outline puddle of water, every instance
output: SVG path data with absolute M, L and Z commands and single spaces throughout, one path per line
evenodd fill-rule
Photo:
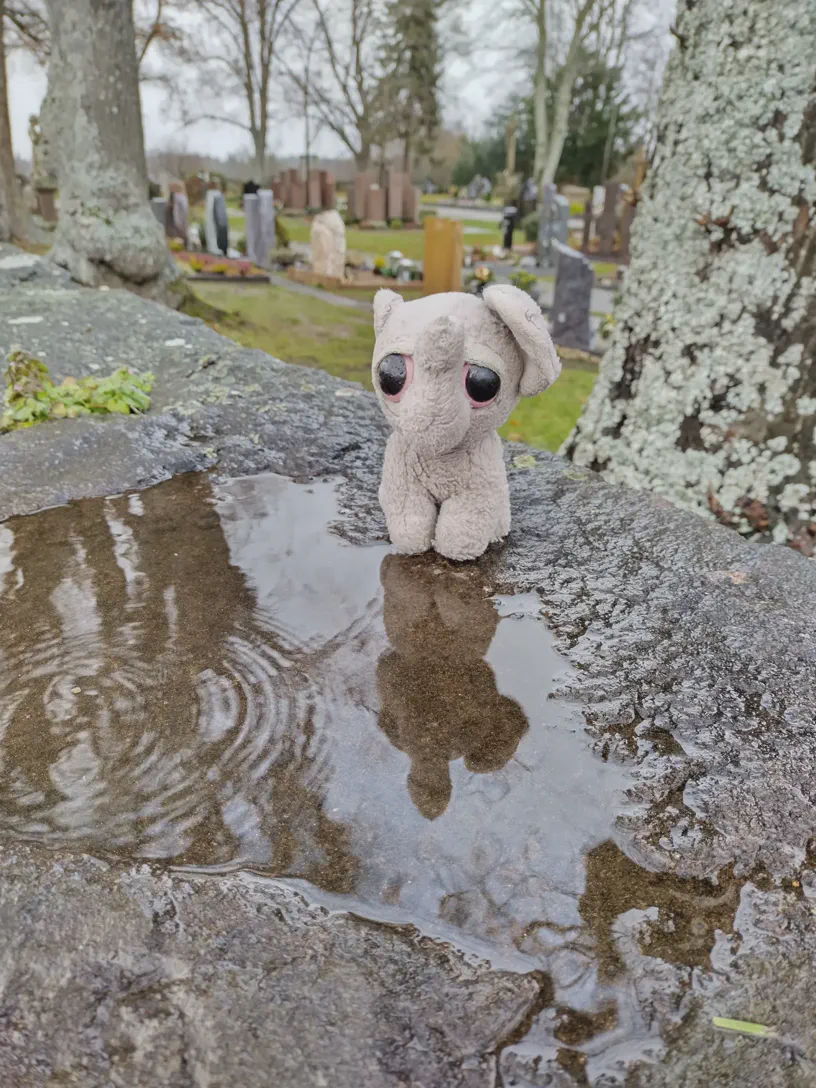
M 625 771 L 590 752 L 580 708 L 551 696 L 567 671 L 531 594 L 493 599 L 480 569 L 391 556 L 385 547 L 353 548 L 326 530 L 337 515 L 332 484 L 304 486 L 267 474 L 213 488 L 207 476 L 185 476 L 140 493 L 74 504 L 0 525 L 0 836 L 219 870 L 236 867 L 306 881 L 333 901 L 374 917 L 408 919 L 476 949 L 547 971 L 553 983 L 553 1006 L 535 1029 L 540 1042 L 592 1055 L 647 1034 L 616 938 L 624 917 L 638 926 L 639 953 L 690 966 L 706 964 L 718 928 L 729 929 L 736 905 L 736 887 L 697 885 L 645 871 L 622 853 L 611 834 L 626 783 Z

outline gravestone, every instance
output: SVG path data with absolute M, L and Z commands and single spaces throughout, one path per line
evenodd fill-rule
M 257 193 L 248 193 L 243 196 L 242 204 L 245 218 L 245 227 L 246 255 L 249 260 L 258 265 L 262 265 L 262 242 L 260 226 L 260 202 Z
M 188 236 L 188 219 L 189 207 L 188 198 L 186 192 L 180 191 L 173 191 L 170 196 L 174 233 L 186 243 Z
M 599 255 L 608 257 L 613 255 L 615 235 L 617 228 L 617 206 L 621 187 L 619 183 L 608 183 L 605 188 L 605 195 L 603 209 L 597 224 L 597 232 L 599 240 Z
M 336 202 L 336 183 L 334 175 L 327 171 L 321 171 L 321 202 L 324 210 L 330 210 L 335 208 Z
M 222 193 L 218 190 L 211 189 L 206 192 L 205 219 L 205 237 L 207 251 L 212 254 L 221 254 L 226 255 L 228 247 L 228 219 L 225 201 Z
M 300 177 L 296 176 L 290 183 L 290 206 L 293 210 L 300 211 L 304 211 L 307 205 L 307 198 L 306 185 Z
M 554 342 L 559 345 L 586 351 L 591 349 L 592 336 L 590 324 L 591 295 L 594 283 L 594 271 L 591 263 L 584 255 L 557 241 L 552 244 L 557 258 L 555 289 L 551 313 L 552 318 L 551 333 Z
M 366 218 L 366 202 L 367 194 L 373 182 L 373 175 L 369 172 L 364 171 L 355 175 L 352 189 L 350 193 L 349 209 L 353 218 L 359 220 Z
M 151 209 L 156 219 L 163 227 L 165 226 L 167 202 L 164 198 L 155 196 L 150 199 Z
M 403 187 L 403 197 L 402 218 L 404 222 L 414 224 L 419 222 L 420 195 L 420 191 L 418 187 L 408 184 Z
M 543 187 L 542 199 L 539 210 L 539 220 L 537 250 L 538 263 L 549 268 L 554 262 L 554 256 L 552 252 L 552 223 L 554 208 L 554 201 L 557 194 L 556 187 L 553 183 L 545 183 Z
M 313 169 L 308 171 L 307 203 L 307 207 L 316 209 L 320 209 L 322 205 L 321 175 L 319 170 Z
M 375 222 L 380 223 L 386 221 L 386 214 L 387 206 L 386 199 L 387 195 L 386 190 L 378 186 L 372 185 L 367 191 L 365 205 L 365 219 L 371 222 Z
M 243 185 L 242 194 L 243 196 L 256 194 L 259 190 L 259 185 L 250 179 Z
M 387 217 L 389 220 L 396 219 L 402 219 L 403 209 L 403 190 L 408 179 L 402 172 L 395 170 L 389 170 L 387 182 Z
M 346 245 L 346 231 L 341 215 L 335 210 L 327 210 L 316 215 L 312 223 L 311 234 L 312 271 L 315 275 L 335 279 L 343 279 L 345 275 Z
M 274 195 L 272 189 L 262 188 L 257 193 L 259 216 L 259 240 L 260 250 L 258 263 L 263 267 L 267 267 L 269 263 L 269 254 L 276 241 Z
M 462 289 L 463 243 L 463 225 L 461 221 L 445 219 L 438 216 L 430 216 L 425 221 L 424 230 L 423 286 L 425 294 L 458 291 Z

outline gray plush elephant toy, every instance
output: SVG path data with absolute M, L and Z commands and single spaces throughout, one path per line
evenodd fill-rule
M 379 497 L 395 552 L 414 555 L 432 549 L 452 560 L 471 560 L 481 556 L 489 545 L 504 538 L 510 530 L 509 493 L 501 442 L 495 430 L 507 420 L 520 396 L 535 396 L 554 382 L 560 372 L 560 363 L 538 305 L 524 292 L 507 284 L 487 287 L 481 298 L 465 293 L 436 294 L 408 303 L 392 290 L 379 290 L 374 301 L 375 345 L 372 366 L 373 383 L 382 409 L 393 430 L 387 445 Z

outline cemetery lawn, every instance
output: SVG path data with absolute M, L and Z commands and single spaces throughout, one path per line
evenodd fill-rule
M 346 233 L 347 249 L 377 256 L 384 256 L 394 250 L 399 250 L 404 256 L 414 260 L 422 260 L 424 249 L 424 232 L 422 228 L 377 230 L 348 227 Z M 291 240 L 295 242 L 306 243 L 310 242 L 311 225 L 303 218 L 283 217 L 282 222 Z M 464 245 L 490 246 L 500 244 L 501 237 L 498 225 L 492 229 L 488 223 L 488 229 L 472 234 L 464 234 Z M 516 242 L 523 242 L 523 232 L 517 231 L 514 236 Z M 475 224 L 485 228 L 485 223 Z
M 322 369 L 335 376 L 360 383 L 367 389 L 371 388 L 370 363 L 374 339 L 370 313 L 337 305 L 270 285 L 247 285 L 238 287 L 213 283 L 196 283 L 193 287 L 196 296 L 205 304 L 198 312 L 194 302 L 183 307 L 190 313 L 201 317 L 218 332 L 246 347 L 257 348 L 288 362 Z M 596 374 L 594 370 L 574 368 L 566 362 L 561 376 L 552 388 L 538 397 L 521 401 L 501 432 L 503 437 L 555 451 L 567 436 L 577 419 L 593 385 Z M 216 307 L 222 314 L 214 313 L 209 307 Z

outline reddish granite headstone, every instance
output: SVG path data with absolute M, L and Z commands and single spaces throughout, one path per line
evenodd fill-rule
M 396 170 L 389 170 L 387 185 L 387 216 L 389 220 L 403 218 L 403 195 L 408 179 L 404 173 Z
M 336 202 L 336 185 L 334 175 L 326 171 L 321 171 L 321 187 L 322 197 L 321 202 L 323 210 L 330 210 L 335 208 Z
M 316 209 L 320 209 L 322 205 L 321 178 L 321 172 L 318 170 L 310 170 L 308 176 L 307 206 Z
M 606 191 L 603 210 L 597 222 L 596 228 L 599 239 L 599 256 L 612 256 L 614 247 L 614 239 L 617 227 L 617 206 L 621 187 L 619 183 L 610 183 L 605 186 Z
M 296 178 L 290 187 L 290 202 L 289 206 L 294 210 L 305 210 L 307 203 L 307 198 L 306 185 L 300 178 Z
M 361 172 L 356 175 L 353 183 L 353 187 L 350 192 L 350 205 L 349 209 L 353 218 L 360 220 L 366 217 L 366 195 L 373 182 L 373 175 L 369 172 Z
M 385 189 L 379 187 L 371 186 L 366 195 L 366 208 L 365 219 L 374 222 L 384 222 L 386 219 L 386 201 L 387 193 Z

